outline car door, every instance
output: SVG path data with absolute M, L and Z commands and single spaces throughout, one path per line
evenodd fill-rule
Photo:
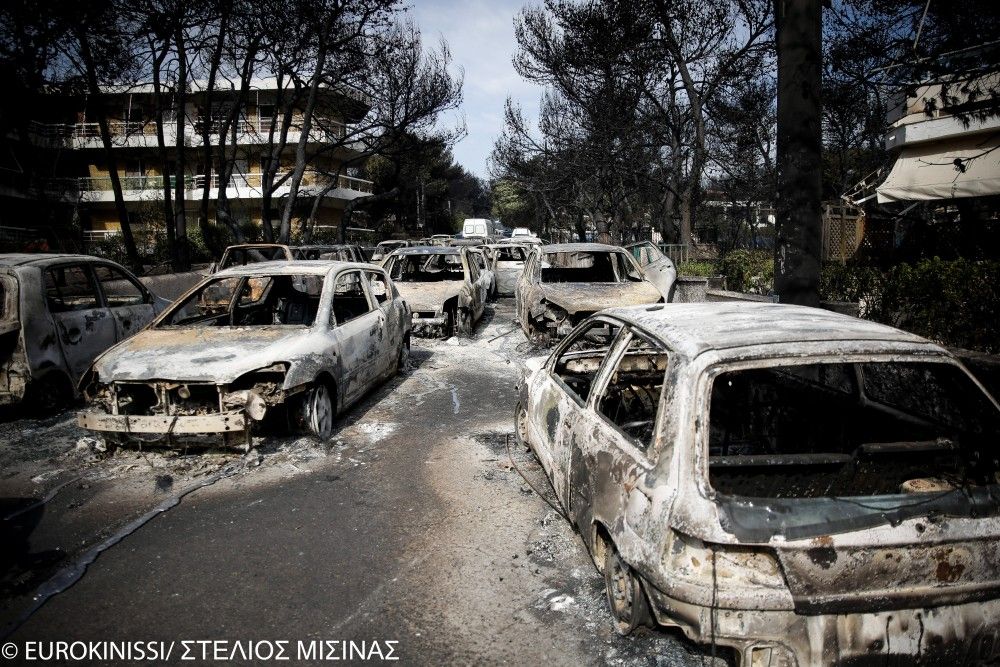
M 341 372 L 339 391 L 343 392 L 343 401 L 345 405 L 353 402 L 371 386 L 378 375 L 379 334 L 381 327 L 381 314 L 371 306 L 361 270 L 346 270 L 337 275 L 334 281 L 331 314 L 331 323 L 339 343 Z
M 597 318 L 582 325 L 562 342 L 549 358 L 531 393 L 531 406 L 528 410 L 530 427 L 541 444 L 537 451 L 561 502 L 568 507 L 569 491 L 570 446 L 574 423 L 583 417 L 599 371 L 621 329 L 621 325 L 611 319 Z
M 139 281 L 119 268 L 108 264 L 94 264 L 93 269 L 105 304 L 115 319 L 117 340 L 123 340 L 134 334 L 146 326 L 156 315 L 155 297 Z
M 481 317 L 485 307 L 485 278 L 479 270 L 478 266 L 470 252 L 462 250 L 461 257 L 464 265 L 466 280 L 469 286 L 472 299 L 471 309 L 472 319 L 474 322 Z
M 91 268 L 85 263 L 69 263 L 49 267 L 43 270 L 43 280 L 47 308 L 57 331 L 59 343 L 66 366 L 74 381 L 87 369 L 96 357 L 116 342 L 118 338 L 116 319 L 102 301 Z
M 634 329 L 622 336 L 608 357 L 591 395 L 587 408 L 573 424 L 570 437 L 568 465 L 569 489 L 569 512 L 579 526 L 589 526 L 594 515 L 605 525 L 627 526 L 639 535 L 648 534 L 651 496 L 644 483 L 644 476 L 653 469 L 653 450 L 664 383 L 670 360 L 669 352 L 660 343 Z
M 674 286 L 676 279 L 676 269 L 672 261 L 660 252 L 659 248 L 648 241 L 627 246 L 640 267 L 644 276 L 660 291 L 666 301 L 672 300 Z
M 380 352 L 377 357 L 377 372 L 380 377 L 385 374 L 393 368 L 402 339 L 404 328 L 402 306 L 399 300 L 393 298 L 394 294 L 391 283 L 383 272 L 377 271 L 364 271 L 370 296 L 376 310 L 379 314 L 380 331 L 376 334 L 380 344 Z

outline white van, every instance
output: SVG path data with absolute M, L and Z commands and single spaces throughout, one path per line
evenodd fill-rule
M 492 220 L 486 219 L 464 219 L 462 234 L 463 238 L 476 237 L 483 237 L 489 239 L 493 238 L 493 224 Z

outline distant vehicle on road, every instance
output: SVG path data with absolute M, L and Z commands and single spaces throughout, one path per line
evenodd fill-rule
M 170 443 L 177 438 L 221 437 L 228 445 L 249 447 L 251 428 L 276 409 L 284 406 L 294 428 L 323 440 L 331 436 L 334 417 L 390 375 L 404 368 L 409 352 L 410 311 L 383 270 L 368 264 L 333 262 L 294 262 L 280 261 L 237 267 L 209 276 L 161 314 L 148 329 L 99 356 L 81 381 L 81 388 L 91 407 L 77 416 L 79 425 L 118 441 L 133 437 Z
M 488 219 L 466 219 L 463 223 L 462 238 L 479 237 L 487 239 L 492 239 L 494 232 L 494 224 L 492 220 Z
M 415 335 L 438 336 L 470 335 L 474 326 L 484 312 L 489 278 L 480 269 L 469 248 L 425 247 L 398 248 L 386 258 L 383 265 L 412 311 L 412 330 Z
M 738 665 L 859 665 L 889 656 L 903 665 L 964 663 L 971 643 L 985 664 L 1000 658 L 993 639 L 1000 631 L 1000 458 L 997 454 L 1000 406 L 948 351 L 924 339 L 890 327 L 818 309 L 766 303 L 693 303 L 608 309 L 584 321 L 545 359 L 529 359 L 515 415 L 517 437 L 532 449 L 605 580 L 607 597 L 618 632 L 625 635 L 641 625 L 673 626 Z
M 378 243 L 373 254 L 371 255 L 370 262 L 376 264 L 380 264 L 385 258 L 389 254 L 394 250 L 405 247 L 409 247 L 412 245 L 409 241 L 403 240 L 388 240 Z
M 539 246 L 533 249 L 515 288 L 516 309 L 521 328 L 529 340 L 543 344 L 563 338 L 579 322 L 597 311 L 616 306 L 657 303 L 664 299 L 654 285 L 646 279 L 631 254 L 621 247 L 601 244 L 570 243 Z
M 156 296 L 125 268 L 111 261 L 83 255 L 31 254 L 2 254 L 0 258 L 0 357 L 0 406 L 24 402 L 40 413 L 48 413 L 75 398 L 78 379 L 97 356 L 116 343 L 133 335 L 145 327 L 169 302 Z
M 492 262 L 492 269 L 495 275 L 498 296 L 514 296 L 517 281 L 521 274 L 528 255 L 528 247 L 520 244 L 504 243 L 487 246 L 486 251 Z

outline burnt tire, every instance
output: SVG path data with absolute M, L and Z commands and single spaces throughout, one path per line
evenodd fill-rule
M 395 370 L 396 374 L 401 374 L 406 371 L 410 353 L 410 336 L 405 336 L 402 342 L 397 357 Z
M 458 308 L 455 329 L 455 335 L 466 336 L 471 336 L 472 328 L 472 316 L 470 310 L 463 308 Z
M 298 399 L 295 409 L 295 421 L 300 432 L 313 436 L 322 441 L 329 439 L 333 432 L 334 409 L 333 397 L 329 388 L 324 383 L 317 383 L 304 392 Z
M 528 419 L 527 410 L 519 399 L 515 407 L 514 418 L 514 427 L 515 439 L 519 445 L 533 451 L 527 441 L 528 423 Z
M 613 543 L 606 541 L 604 548 L 604 574 L 607 598 L 615 625 L 615 631 L 621 635 L 629 635 L 638 627 L 649 623 L 650 615 L 647 601 L 638 578 L 630 567 L 621 557 Z

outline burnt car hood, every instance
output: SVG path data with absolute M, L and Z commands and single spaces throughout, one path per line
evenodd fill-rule
M 644 282 L 612 283 L 546 283 L 541 285 L 543 296 L 546 300 L 562 308 L 571 314 L 582 312 L 591 313 L 611 307 L 637 305 L 658 302 L 663 295 L 650 283 Z
M 122 381 L 169 380 L 225 384 L 248 372 L 288 360 L 289 344 L 307 334 L 308 327 L 267 327 L 247 328 L 202 328 L 148 329 L 120 343 L 98 358 L 93 367 L 101 382 Z
M 465 285 L 464 281 L 441 281 L 439 282 L 398 282 L 394 283 L 399 293 L 413 311 L 434 311 L 441 310 L 445 301 L 460 294 Z

